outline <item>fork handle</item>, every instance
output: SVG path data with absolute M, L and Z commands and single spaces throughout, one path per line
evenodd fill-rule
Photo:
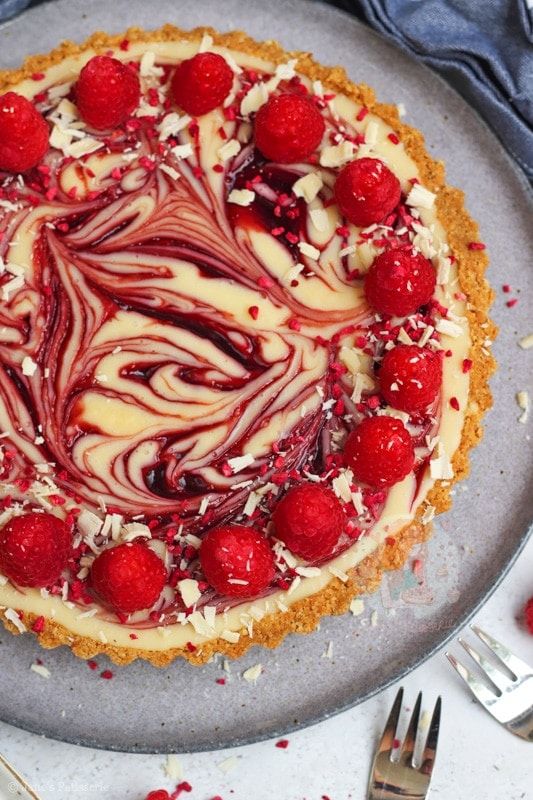
M 7 798 L 12 797 L 18 800 L 41 800 L 35 792 L 24 779 L 0 753 L 0 797 Z

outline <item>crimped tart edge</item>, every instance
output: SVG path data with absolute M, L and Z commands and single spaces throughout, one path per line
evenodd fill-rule
M 437 481 L 418 510 L 417 519 L 394 536 L 394 543 L 384 544 L 350 571 L 349 580 L 345 583 L 335 576 L 320 592 L 292 604 L 287 611 L 274 613 L 255 623 L 252 637 L 242 634 L 237 644 L 218 638 L 201 643 L 192 653 L 186 647 L 163 650 L 147 650 L 105 644 L 95 639 L 78 635 L 48 617 L 44 631 L 35 634 L 43 648 L 51 649 L 66 644 L 76 656 L 86 659 L 104 653 L 116 665 L 125 665 L 137 659 L 143 659 L 158 667 L 166 667 L 179 656 L 196 665 L 205 664 L 215 653 L 230 658 L 239 658 L 255 644 L 274 649 L 291 633 L 306 633 L 315 630 L 322 616 L 345 614 L 354 596 L 377 590 L 385 571 L 398 569 L 404 565 L 414 545 L 430 538 L 431 526 L 420 523 L 425 508 L 432 504 L 437 514 L 446 511 L 451 505 L 450 491 L 453 484 L 469 474 L 469 451 L 483 438 L 482 418 L 493 402 L 488 382 L 497 362 L 484 346 L 485 339 L 495 339 L 497 328 L 487 315 L 495 295 L 484 276 L 489 260 L 484 251 L 468 250 L 468 243 L 479 240 L 479 227 L 466 211 L 463 191 L 446 185 L 444 163 L 432 159 L 425 149 L 424 137 L 418 130 L 401 122 L 396 106 L 377 103 L 373 89 L 364 84 L 354 84 L 341 66 L 328 67 L 320 65 L 306 52 L 285 50 L 274 40 L 258 42 L 239 30 L 221 34 L 209 27 L 199 27 L 187 32 L 168 23 L 153 32 L 134 27 L 116 36 L 97 31 L 80 44 L 66 40 L 49 53 L 29 56 L 20 69 L 0 70 L 0 92 L 68 58 L 90 50 L 99 52 L 118 47 L 124 39 L 134 42 L 155 42 L 181 40 L 199 40 L 206 34 L 211 36 L 215 45 L 253 55 L 278 64 L 297 57 L 296 70 L 337 93 L 342 93 L 380 117 L 397 133 L 409 155 L 417 164 L 423 184 L 437 194 L 437 212 L 458 263 L 459 282 L 471 308 L 467 313 L 472 344 L 470 354 L 473 364 L 470 374 L 469 400 L 460 443 L 452 459 L 454 478 L 450 481 Z M 20 631 L 5 617 L 5 610 L 0 610 L 0 618 L 7 630 L 16 635 Z M 24 624 L 30 630 L 38 614 L 24 612 Z

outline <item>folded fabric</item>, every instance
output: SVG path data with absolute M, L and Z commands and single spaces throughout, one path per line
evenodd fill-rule
M 437 70 L 455 86 L 493 129 L 529 177 L 533 179 L 533 0 L 334 0 L 334 4 L 359 16 L 391 41 Z
M 29 4 L 31 0 L 0 0 L 0 21 L 3 21 L 11 17 L 25 9 Z

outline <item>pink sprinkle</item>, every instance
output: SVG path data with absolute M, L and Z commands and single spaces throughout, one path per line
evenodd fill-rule
M 389 133 L 387 137 L 392 143 L 396 145 L 399 144 L 400 141 L 397 135 L 393 133 Z
M 271 229 L 271 234 L 276 237 L 281 235 L 284 233 L 285 229 L 283 226 L 279 226 Z
M 283 749 L 287 749 L 289 744 L 289 740 L 287 739 L 283 739 L 276 742 L 275 746 L 278 748 Z
M 249 307 L 248 312 L 252 319 L 257 320 L 257 319 L 259 315 L 259 307 L 257 306 L 253 306 Z
M 344 402 L 342 399 L 338 399 L 334 407 L 334 414 L 337 416 L 341 416 L 344 414 L 345 408 Z
M 111 172 L 111 177 L 115 180 L 120 180 L 122 176 L 120 167 L 115 167 Z
M 195 652 L 197 649 L 195 645 L 191 642 L 187 642 L 186 645 L 187 650 L 190 652 Z
M 100 673 L 100 677 L 106 680 L 110 680 L 114 677 L 113 672 L 110 670 L 105 670 Z
M 130 633 L 129 636 L 130 639 L 132 640 L 136 640 L 138 639 L 138 635 L 134 633 Z
M 462 369 L 463 373 L 467 373 L 471 370 L 473 363 L 471 359 L 464 359 L 462 365 Z
M 46 191 L 45 196 L 48 201 L 53 201 L 53 200 L 57 194 L 57 187 L 51 187 Z
M 290 319 L 288 323 L 288 327 L 292 330 L 296 331 L 300 331 L 301 329 L 301 324 L 297 319 L 293 318 L 291 319 Z
M 184 781 L 177 785 L 175 792 L 173 792 L 171 796 L 172 800 L 176 800 L 182 792 L 192 792 L 192 787 L 190 783 L 186 781 Z
M 120 49 L 123 51 L 127 51 L 129 48 L 129 41 L 126 39 L 125 39 L 121 41 L 120 45 Z
M 93 660 L 90 660 L 86 662 L 88 666 L 91 670 L 96 670 L 98 666 L 97 662 Z
M 369 111 L 369 109 L 365 107 L 362 107 L 356 116 L 356 120 L 358 121 L 362 121 L 368 115 Z
M 218 685 L 225 685 L 226 683 L 226 679 L 224 678 L 219 678 L 215 680 Z
M 43 631 L 45 626 L 45 620 L 44 616 L 39 616 L 34 622 L 32 625 L 32 630 L 37 633 L 39 633 Z
M 485 244 L 481 242 L 469 242 L 467 246 L 469 250 L 474 251 L 482 251 L 486 249 L 486 244 Z
M 398 749 L 399 748 L 401 743 L 400 740 L 395 738 L 393 741 L 393 747 L 394 749 Z
M 506 302 L 506 306 L 509 308 L 511 308 L 515 306 L 518 302 L 518 298 L 514 298 Z
M 264 276 L 260 276 L 258 279 L 258 286 L 263 289 L 267 289 L 272 287 L 274 284 L 272 280 Z
M 40 81 L 44 79 L 45 75 L 43 72 L 36 72 L 32 74 L 31 77 L 33 81 Z
M 224 172 L 224 168 L 223 165 L 219 164 L 215 164 L 213 167 L 213 171 L 220 173 Z
M 503 292 L 505 293 L 509 293 L 511 290 L 511 286 L 508 284 L 504 284 L 502 287 Z
M 456 397 L 454 396 L 455 397 L 451 397 L 449 401 L 451 408 L 457 411 L 461 410 L 460 409 L 460 406 L 458 401 Z

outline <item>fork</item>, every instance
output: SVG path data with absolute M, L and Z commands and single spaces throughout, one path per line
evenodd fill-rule
M 399 688 L 374 759 L 368 790 L 367 800 L 393 800 L 398 797 L 404 800 L 425 800 L 428 791 L 436 754 L 441 712 L 441 697 L 437 698 L 420 763 L 415 763 L 415 751 L 417 739 L 421 737 L 419 726 L 420 713 L 423 693 L 419 693 L 410 720 L 403 744 L 399 745 L 395 735 L 402 707 L 403 697 L 403 688 Z
M 533 742 L 533 668 L 514 655 L 510 650 L 476 625 L 470 627 L 479 638 L 493 653 L 510 674 L 506 675 L 502 669 L 495 666 L 467 642 L 460 638 L 459 642 L 476 663 L 494 688 L 490 688 L 451 654 L 446 651 L 445 655 L 459 675 L 466 683 L 477 700 L 492 716 L 514 734 L 527 741 Z

